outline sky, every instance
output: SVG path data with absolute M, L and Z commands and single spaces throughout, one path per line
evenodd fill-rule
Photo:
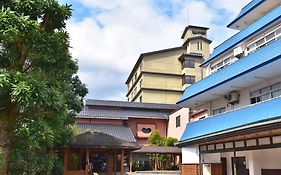
M 182 45 L 181 35 L 184 29 L 188 25 L 198 25 L 210 28 L 208 32 L 209 38 L 213 41 L 211 45 L 211 50 L 238 31 L 226 28 L 226 25 L 237 16 L 240 11 L 251 0 L 58 0 L 63 4 L 72 4 L 73 14 L 72 18 L 67 23 L 67 30 L 70 34 L 71 53 L 74 59 L 77 59 L 79 63 L 79 70 L 78 74 L 80 78 L 87 86 L 89 92 L 86 98 L 108 100 L 126 100 L 127 87 L 125 82 L 129 75 L 140 54 L 142 53 L 165 49 Z

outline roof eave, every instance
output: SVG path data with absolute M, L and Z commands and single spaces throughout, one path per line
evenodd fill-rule
M 266 1 L 264 0 L 262 1 L 261 1 L 251 8 L 242 14 L 240 16 L 240 14 L 232 21 L 227 25 L 228 28 L 232 28 L 233 30 L 233 25 L 244 17 L 252 11 Z
M 175 145 L 181 147 L 204 143 L 217 140 L 223 139 L 239 135 L 243 135 L 255 132 L 258 132 L 263 131 L 269 129 L 273 129 L 280 128 L 281 121 L 280 117 L 279 119 L 273 120 L 269 120 L 264 122 L 260 122 L 254 123 L 247 125 L 234 128 L 214 133 L 210 133 L 210 134 L 181 141 Z
M 163 53 L 171 51 L 179 50 L 187 47 L 185 46 L 182 46 L 178 47 L 171 48 L 160 50 L 144 53 L 142 53 L 139 57 L 131 72 L 128 77 L 125 83 L 126 84 L 128 84 L 133 75 L 133 74 L 136 70 L 138 66 L 142 60 L 144 56 L 150 56 L 150 55 Z

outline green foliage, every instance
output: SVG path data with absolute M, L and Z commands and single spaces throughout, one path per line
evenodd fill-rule
M 153 130 L 151 134 L 148 138 L 148 142 L 153 146 L 157 146 L 166 147 L 173 146 L 179 141 L 175 138 L 169 137 L 168 138 L 162 137 L 160 136 L 160 132 L 157 130 Z M 175 160 L 174 159 L 173 155 L 167 154 L 157 154 L 157 156 L 155 156 L 155 154 L 153 159 L 158 159 L 161 161 L 158 161 L 158 165 L 157 165 L 159 169 L 164 170 L 171 170 L 173 166 L 175 165 L 171 163 Z
M 176 138 L 168 137 L 169 138 L 164 138 L 161 144 L 163 146 L 174 146 L 176 142 L 177 144 L 178 140 Z
M 160 136 L 160 132 L 157 130 L 153 130 L 149 137 L 148 136 L 148 141 L 151 145 L 160 146 L 161 143 L 163 138 Z
M 1 154 L 0 155 L 0 170 L 2 168 L 3 160 L 3 158 Z
M 0 111 L 0 141 L 11 147 L 9 166 L 9 171 L 14 174 L 46 174 L 52 170 L 54 174 L 59 174 L 62 163 L 61 158 L 57 153 L 57 148 L 61 148 L 71 141 L 74 132 L 72 126 L 74 122 L 75 113 L 79 112 L 82 108 L 82 101 L 87 92 L 86 86 L 80 80 L 76 74 L 78 69 L 77 61 L 73 60 L 69 52 L 69 36 L 65 29 L 66 24 L 65 20 L 69 19 L 71 15 L 71 6 L 67 5 L 61 5 L 55 0 L 1 0 L 0 3 Z M 5 167 L 8 161 L 5 157 L 3 160 Z M 2 174 L 6 174 L 3 167 Z
M 162 146 L 166 147 L 170 146 L 174 146 L 178 141 L 176 138 L 168 137 L 169 138 L 162 137 L 160 136 L 160 132 L 157 130 L 153 130 L 149 137 L 148 136 L 148 141 L 151 145 L 156 146 Z

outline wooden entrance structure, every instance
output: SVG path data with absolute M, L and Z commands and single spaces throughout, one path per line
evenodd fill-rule
M 101 132 L 89 132 L 91 131 L 77 135 L 75 141 L 66 148 L 64 150 L 64 175 L 86 175 L 93 174 L 97 169 L 102 170 L 102 172 L 108 175 L 115 175 L 119 169 L 121 175 L 124 175 L 124 163 L 125 155 L 128 156 L 128 154 L 131 162 L 131 156 L 130 154 L 132 151 L 141 148 L 135 143 L 129 142 Z M 130 162 L 130 171 L 132 170 Z

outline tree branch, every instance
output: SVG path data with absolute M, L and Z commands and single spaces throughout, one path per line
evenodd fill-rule
M 44 30 L 45 29 L 49 21 L 50 17 L 49 13 L 45 11 L 45 13 L 43 17 L 43 22 L 42 20 L 41 26 Z

